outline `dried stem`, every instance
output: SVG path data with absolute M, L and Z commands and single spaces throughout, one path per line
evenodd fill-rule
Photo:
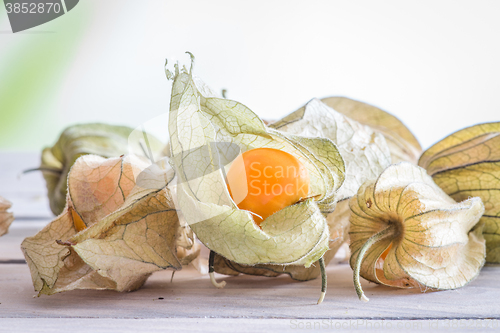
M 322 282 L 321 293 L 320 297 L 317 303 L 317 304 L 321 304 L 325 298 L 327 285 L 327 278 L 325 264 L 324 259 L 322 256 L 319 260 L 319 262 L 321 273 Z
M 59 175 L 62 174 L 62 170 L 60 169 L 51 168 L 45 167 L 38 167 L 40 168 L 36 168 L 28 169 L 23 171 L 22 174 L 24 174 L 36 171 L 49 172 L 51 172 Z
M 367 303 L 369 300 L 365 295 L 363 291 L 359 281 L 361 265 L 363 260 L 364 256 L 370 247 L 377 242 L 387 237 L 394 235 L 396 229 L 393 224 L 385 229 L 374 235 L 367 240 L 361 248 L 358 254 L 355 265 L 353 277 L 355 289 L 359 299 Z
M 208 270 L 209 268 L 209 274 L 211 282 L 215 287 L 219 289 L 223 288 L 226 284 L 225 280 L 219 283 L 215 280 L 214 271 L 214 264 L 215 252 L 211 250 L 210 252 L 209 259 L 209 265 Z

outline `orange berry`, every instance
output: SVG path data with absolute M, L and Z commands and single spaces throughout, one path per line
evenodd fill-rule
M 254 221 L 258 226 L 266 218 L 278 211 L 297 202 L 302 198 L 307 197 L 309 190 L 309 177 L 307 169 L 296 157 L 286 152 L 271 148 L 257 148 L 245 152 L 233 162 L 227 174 L 227 182 L 229 191 L 238 208 L 250 211 L 262 218 L 254 216 Z

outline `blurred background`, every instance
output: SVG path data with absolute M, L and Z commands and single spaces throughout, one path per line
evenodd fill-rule
M 103 122 L 136 127 L 168 112 L 171 84 L 164 75 L 165 58 L 189 66 L 188 50 L 196 56 L 195 73 L 216 91 L 227 89 L 227 97 L 244 103 L 263 118 L 276 119 L 295 110 L 314 97 L 345 96 L 375 105 L 399 117 L 414 133 L 425 149 L 440 139 L 457 130 L 477 123 L 500 120 L 500 37 L 500 1 L 268 1 L 176 1 L 82 0 L 73 10 L 53 21 L 13 35 L 4 6 L 0 7 L 0 151 L 40 151 L 42 147 L 54 144 L 63 128 L 72 124 L 86 122 Z M 155 121 L 156 129 L 166 136 L 167 122 Z

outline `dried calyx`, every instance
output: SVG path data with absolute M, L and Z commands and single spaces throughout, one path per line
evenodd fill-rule
M 193 78 L 192 70 L 180 69 L 176 66 L 175 73 L 167 72 L 167 77 L 173 78 L 172 98 L 170 108 L 169 125 L 171 156 L 179 180 L 176 190 L 179 209 L 199 240 L 216 253 L 238 264 L 250 265 L 271 264 L 284 266 L 289 265 L 301 265 L 307 267 L 319 260 L 328 249 L 329 231 L 325 214 L 333 211 L 336 205 L 336 192 L 344 180 L 345 164 L 335 144 L 328 138 L 312 138 L 294 135 L 268 128 L 257 115 L 241 103 L 217 97 L 202 81 Z M 257 148 L 269 148 L 281 150 L 291 155 L 302 163 L 308 172 L 310 182 L 307 199 L 282 209 L 267 218 L 258 227 L 254 222 L 252 215 L 247 211 L 239 209 L 228 192 L 225 175 L 230 164 L 239 154 Z
M 334 211 L 327 214 L 326 217 L 330 233 L 329 250 L 324 256 L 325 264 L 328 264 L 342 244 L 346 241 L 349 223 L 349 214 L 348 199 L 355 194 L 360 185 L 366 180 L 375 179 L 391 162 L 390 150 L 382 134 L 376 133 L 373 129 L 345 116 L 317 99 L 313 99 L 305 105 L 294 112 L 268 126 L 273 129 L 290 134 L 318 138 L 324 138 L 332 140 L 337 147 L 345 163 L 345 179 L 341 187 L 336 193 L 337 205 Z M 320 262 L 307 268 L 299 265 L 289 265 L 285 266 L 268 264 L 244 265 L 216 256 L 215 261 L 215 270 L 220 273 L 235 275 L 239 273 L 268 276 L 277 276 L 281 274 L 288 274 L 295 280 L 309 280 L 320 276 Z M 360 113 L 357 118 L 362 118 Z
M 12 204 L 7 200 L 2 197 L 0 197 L 0 236 L 1 236 L 7 233 L 9 227 L 14 219 L 13 213 L 7 211 L 11 206 Z
M 21 247 L 31 272 L 34 288 L 41 294 L 50 294 L 77 289 L 109 289 L 119 291 L 130 291 L 139 288 L 153 272 L 168 268 L 180 269 L 196 257 L 199 251 L 193 243 L 193 236 L 189 229 L 180 225 L 171 192 L 167 187 L 174 174 L 165 159 L 153 164 L 133 155 L 106 159 L 93 155 L 84 155 L 77 160 L 68 175 L 68 192 L 66 206 L 63 212 L 36 235 L 27 238 L 22 242 Z
M 351 222 L 349 234 L 351 241 L 350 246 L 352 253 L 350 264 L 354 271 L 354 282 L 359 298 L 367 301 L 359 282 L 359 276 L 376 283 L 403 288 L 421 287 L 435 289 L 451 289 L 462 287 L 476 277 L 484 263 L 485 253 L 485 243 L 482 233 L 482 224 L 478 222 L 484 211 L 484 207 L 480 198 L 473 198 L 457 203 L 439 188 L 426 173 L 425 170 L 409 163 L 403 162 L 388 167 L 375 181 L 370 181 L 361 186 L 357 195 L 350 200 Z
M 70 169 L 77 159 L 82 156 L 92 154 L 108 158 L 120 156 L 124 154 L 133 154 L 147 156 L 143 146 L 137 144 L 131 140 L 131 136 L 136 132 L 131 128 L 124 126 L 118 126 L 99 123 L 91 123 L 87 124 L 80 124 L 71 126 L 65 129 L 54 146 L 43 149 L 41 159 L 41 164 L 39 168 L 26 171 L 41 170 L 46 182 L 51 211 L 56 215 L 61 214 L 66 204 L 67 186 L 67 180 Z M 158 140 L 150 135 L 148 135 L 148 143 L 151 150 L 156 154 L 163 148 L 163 144 Z
M 411 131 L 397 118 L 391 114 L 376 107 L 369 104 L 344 97 L 328 97 L 321 100 L 325 104 L 346 116 L 362 124 L 370 127 L 378 133 L 382 134 L 386 140 L 391 153 L 392 163 L 396 163 L 404 161 L 416 163 L 422 151 L 420 144 Z
M 481 198 L 485 206 L 485 212 L 481 220 L 484 224 L 484 235 L 487 250 L 486 261 L 492 263 L 500 263 L 500 122 L 475 125 L 456 132 L 437 143 L 423 153 L 419 161 L 419 165 L 426 169 L 438 186 L 454 199 L 458 201 L 464 200 L 471 196 L 477 196 Z

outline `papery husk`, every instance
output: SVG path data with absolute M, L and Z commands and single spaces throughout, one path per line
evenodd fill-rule
M 214 93 L 198 79 L 193 78 L 192 71 L 180 70 L 176 67 L 176 73 L 167 72 L 167 77 L 174 78 L 169 120 L 171 158 L 179 179 L 176 192 L 179 209 L 199 240 L 211 250 L 227 259 L 239 264 L 248 265 L 271 264 L 284 266 L 294 264 L 308 267 L 323 256 L 328 247 L 329 233 L 327 222 L 324 215 L 334 210 L 336 203 L 335 194 L 344 179 L 344 163 L 334 143 L 330 139 L 310 138 L 292 135 L 267 128 L 259 117 L 245 106 L 238 102 L 216 97 Z M 240 152 L 263 147 L 284 150 L 299 159 L 308 170 L 310 181 L 308 199 L 280 210 L 263 221 L 259 227 L 254 222 L 250 212 L 238 209 L 229 194 L 223 173 Z
M 483 234 L 486 241 L 487 254 L 486 261 L 492 263 L 500 263 L 500 122 L 475 125 L 456 132 L 437 143 L 424 152 L 419 161 L 419 165 L 427 170 L 428 174 L 432 176 L 433 180 L 449 195 L 454 199 L 458 201 L 464 200 L 472 196 L 480 197 L 484 201 L 485 212 L 481 220 L 484 224 Z
M 12 205 L 12 203 L 4 198 L 0 196 L 0 237 L 8 232 L 9 227 L 14 220 L 14 218 L 13 213 L 7 211 Z
M 329 97 L 321 99 L 321 101 L 332 108 L 350 118 L 362 124 L 369 126 L 377 132 L 383 134 L 389 147 L 393 164 L 403 161 L 410 162 L 416 164 L 421 153 L 422 149 L 417 139 L 405 125 L 396 117 L 387 112 L 369 104 L 344 97 Z
M 306 281 L 314 279 L 320 276 L 320 264 L 316 262 L 307 268 L 301 265 L 276 265 L 268 264 L 246 265 L 238 264 L 216 254 L 214 267 L 216 272 L 221 274 L 232 275 L 244 274 L 271 277 L 276 277 L 283 274 L 287 274 L 293 279 L 299 281 Z M 348 200 L 343 200 L 337 204 L 335 211 L 327 215 L 326 219 L 328 223 L 330 233 L 329 246 L 329 250 L 323 255 L 323 259 L 326 265 L 331 262 L 337 252 L 347 238 L 348 234 L 349 218 L 347 212 L 349 211 Z
M 367 280 L 384 285 L 403 288 L 421 287 L 425 292 L 426 288 L 443 290 L 463 287 L 477 276 L 485 261 L 485 243 L 482 233 L 482 224 L 478 222 L 484 210 L 481 199 L 477 197 L 458 203 L 451 198 L 438 187 L 427 174 L 424 169 L 406 162 L 389 166 L 376 181 L 368 181 L 360 187 L 357 195 L 350 200 L 351 213 L 350 240 L 351 258 L 350 263 L 355 272 L 359 268 L 360 275 Z M 362 249 L 367 251 L 358 267 L 357 259 Z M 361 288 L 357 283 L 358 296 L 363 299 L 364 295 L 360 292 Z M 369 249 L 365 246 L 369 241 L 374 242 Z M 387 250 L 386 258 L 381 255 Z
M 90 123 L 86 124 L 79 124 L 70 126 L 63 131 L 54 146 L 43 149 L 42 153 L 40 169 L 46 182 L 48 193 L 50 207 L 54 215 L 60 215 L 66 205 L 67 183 L 67 179 L 68 173 L 75 161 L 81 156 L 91 154 L 101 156 L 106 158 L 113 157 L 118 157 L 125 154 L 132 154 L 149 157 L 145 150 L 145 146 L 140 146 L 137 141 L 131 140 L 131 135 L 134 131 L 133 129 L 125 126 L 118 126 L 99 123 Z M 162 143 L 151 135 L 148 135 L 148 144 L 156 158 L 160 157 L 159 153 L 163 147 Z
M 337 146 L 346 166 L 344 183 L 336 194 L 338 202 L 335 210 L 326 215 L 330 232 L 329 251 L 324 255 L 325 264 L 328 264 L 342 244 L 348 240 L 349 217 L 350 213 L 348 199 L 355 194 L 360 185 L 367 180 L 374 179 L 390 164 L 391 160 L 390 150 L 383 135 L 364 125 L 343 115 L 317 99 L 312 99 L 305 106 L 277 121 L 268 126 L 272 128 L 287 133 L 315 138 L 326 138 L 332 140 Z M 307 280 L 317 278 L 320 273 L 318 262 L 308 268 L 297 265 L 282 266 L 270 265 L 246 266 L 233 263 L 227 260 L 216 260 L 215 265 L 216 272 L 235 275 L 239 272 L 254 275 L 276 276 L 285 273 L 297 280 Z
M 169 268 L 177 270 L 194 258 L 200 251 L 193 247 L 194 239 L 188 228 L 180 226 L 172 196 L 167 186 L 174 174 L 164 159 L 151 166 L 148 161 L 135 156 L 127 156 L 107 159 L 93 155 L 85 155 L 75 162 L 68 175 L 68 186 L 67 203 L 64 212 L 34 236 L 27 238 L 20 244 L 31 272 L 34 288 L 41 294 L 50 294 L 77 289 L 85 289 L 131 291 L 141 287 L 146 280 L 153 272 Z

